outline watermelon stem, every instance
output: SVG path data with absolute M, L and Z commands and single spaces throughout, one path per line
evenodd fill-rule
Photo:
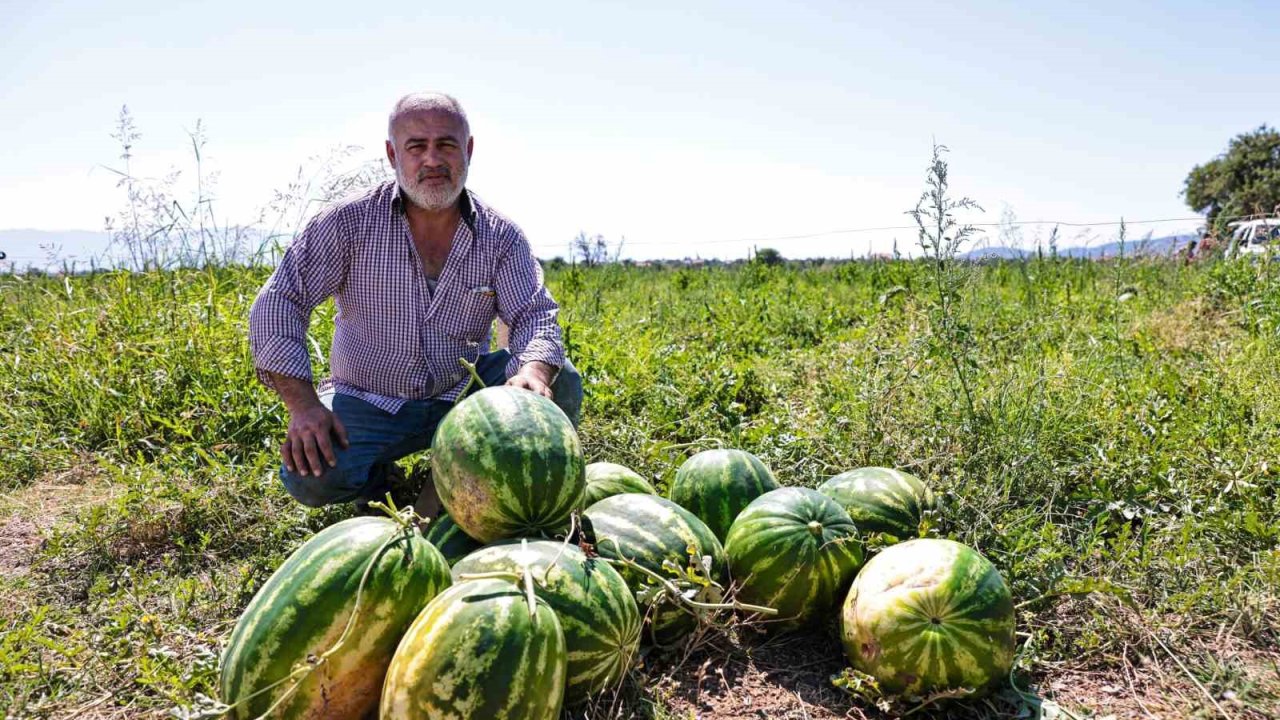
M 525 594 L 530 614 L 531 619 L 536 619 L 536 597 L 534 589 L 534 583 L 531 566 L 526 565 L 523 569 L 522 576 Z
M 409 530 L 415 525 L 428 520 L 417 514 L 412 505 L 404 508 L 398 508 L 388 491 L 385 496 L 385 503 L 380 501 L 373 501 L 368 503 L 370 508 L 381 510 L 405 530 Z
M 465 396 L 473 384 L 477 385 L 482 389 L 487 387 L 478 374 L 475 364 L 468 361 L 464 358 L 459 357 L 458 362 L 470 373 L 470 378 L 459 395 L 459 397 Z
M 459 576 L 459 580 L 468 581 L 486 579 L 501 579 L 511 581 L 522 587 L 528 605 L 531 618 L 536 618 L 536 603 L 535 582 L 538 587 L 546 587 L 545 574 L 543 579 L 535 581 L 532 563 L 522 564 L 519 572 L 505 571 L 501 570 L 481 573 L 464 573 Z M 527 540 L 521 539 L 522 550 L 527 551 Z M 550 566 L 548 566 L 546 573 L 550 572 Z
M 551 569 L 559 563 L 567 547 L 571 545 L 570 539 L 574 537 L 578 529 L 580 523 L 579 518 L 579 511 L 573 510 L 570 514 L 570 524 L 569 529 L 565 536 L 560 549 L 554 559 L 549 563 L 544 571 L 541 580 L 541 584 L 545 586 L 549 579 Z
M 626 557 L 617 541 L 611 537 L 599 538 L 599 543 L 612 542 L 620 558 L 599 558 L 612 565 L 621 565 L 634 570 L 658 583 L 670 599 L 696 615 L 698 610 L 737 610 L 767 615 L 776 615 L 778 610 L 771 608 L 732 601 L 728 603 L 707 603 L 693 600 L 685 596 L 680 587 L 670 580 Z

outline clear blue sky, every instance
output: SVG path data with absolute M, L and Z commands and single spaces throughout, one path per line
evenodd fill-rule
M 128 104 L 142 133 L 134 170 L 147 176 L 190 167 L 185 131 L 203 119 L 221 214 L 247 222 L 308 158 L 341 144 L 361 144 L 366 158 L 381 156 L 386 113 L 399 94 L 432 88 L 456 94 L 469 110 L 477 145 L 469 186 L 522 225 L 543 257 L 559 253 L 578 230 L 628 239 L 630 256 L 742 256 L 754 238 L 903 223 L 920 190 L 932 138 L 949 146 L 955 188 L 986 206 L 985 221 L 996 221 L 1006 204 L 1023 220 L 1105 221 L 1190 216 L 1178 194 L 1188 169 L 1222 151 L 1233 135 L 1280 120 L 1280 69 L 1269 33 L 1280 27 L 1280 2 L 875 3 L 651 2 L 290 3 L 270 2 L 38 2 L 0 0 L 5 39 L 0 45 L 0 131 L 6 146 L 0 169 L 0 228 L 99 229 L 123 198 L 103 166 L 117 163 L 110 132 L 121 105 Z M 785 256 L 844 255 L 915 242 L 910 231 L 771 241 Z M 1195 226 L 1195 222 L 1152 227 L 1158 232 Z

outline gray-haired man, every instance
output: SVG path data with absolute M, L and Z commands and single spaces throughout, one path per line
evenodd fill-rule
M 324 210 L 296 238 L 257 297 L 250 314 L 250 343 L 259 378 L 281 396 L 290 414 L 287 436 L 281 447 L 283 484 L 294 498 L 311 506 L 382 498 L 398 474 L 393 461 L 429 446 L 437 424 L 463 391 L 467 375 L 458 358 L 474 361 L 485 384 L 507 383 L 552 398 L 576 424 L 582 397 L 581 378 L 565 358 L 555 303 L 544 284 L 542 272 L 522 231 L 464 187 L 474 146 L 465 112 L 452 96 L 414 93 L 398 100 L 389 118 L 386 151 L 397 178 Z M 338 310 L 330 359 L 332 377 L 317 390 L 313 385 L 306 335 L 311 310 L 331 296 Z M 496 316 L 510 328 L 510 350 L 490 351 L 490 328 Z M 418 504 L 433 504 L 434 492 L 428 486 Z M 418 509 L 434 515 L 434 506 Z

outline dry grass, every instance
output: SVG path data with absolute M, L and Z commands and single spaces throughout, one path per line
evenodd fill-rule
M 30 484 L 8 493 L 0 494 L 0 578 L 14 580 L 25 576 L 29 571 L 35 555 L 50 531 L 57 523 L 68 520 L 91 506 L 107 502 L 122 492 L 119 487 L 106 482 L 97 466 L 87 457 L 70 468 L 41 476 Z M 0 615 L 11 609 L 11 604 L 5 603 L 0 609 Z

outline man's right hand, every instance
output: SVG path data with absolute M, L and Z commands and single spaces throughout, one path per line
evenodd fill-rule
M 320 476 L 326 468 L 335 466 L 337 462 L 331 438 L 336 438 L 344 449 L 349 447 L 347 433 L 340 419 L 322 404 L 317 403 L 313 406 L 291 412 L 286 439 L 281 447 L 282 460 L 289 471 L 304 476 Z
M 286 439 L 281 447 L 281 456 L 287 471 L 304 476 L 312 475 L 319 477 L 327 467 L 334 467 L 337 461 L 331 438 L 336 438 L 343 448 L 349 448 L 347 432 L 340 419 L 320 402 L 314 387 L 309 380 L 268 373 L 273 385 L 288 409 L 290 416 Z

